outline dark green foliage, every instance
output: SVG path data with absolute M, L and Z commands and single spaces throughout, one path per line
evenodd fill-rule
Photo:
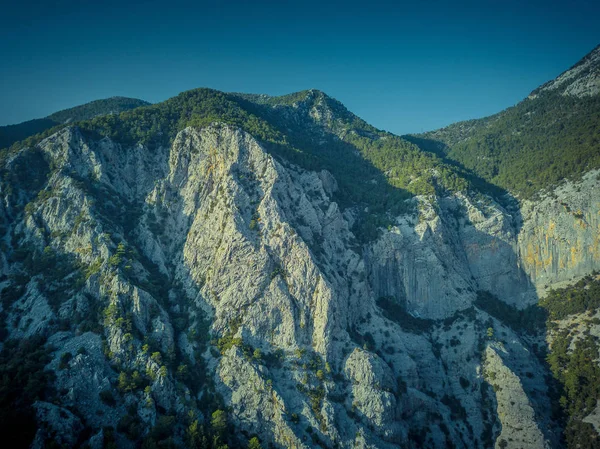
M 60 360 L 59 367 L 60 370 L 64 370 L 69 368 L 69 363 L 72 359 L 73 357 L 71 353 L 70 352 L 66 352 L 61 356 Z
M 114 427 L 110 426 L 103 428 L 103 449 L 117 449 L 117 445 L 116 440 L 114 433 L 115 433 Z
M 84 277 L 82 267 L 75 256 L 71 254 L 59 254 L 50 246 L 45 247 L 43 251 L 40 251 L 36 248 L 25 245 L 21 245 L 14 250 L 11 255 L 11 261 L 21 263 L 24 270 L 30 278 L 40 274 L 44 274 L 44 282 L 38 284 L 38 288 L 48 299 L 50 305 L 56 310 L 74 291 L 82 286 L 85 280 Z
M 10 201 L 14 206 L 13 211 L 17 213 L 22 211 L 22 205 L 24 201 L 28 202 L 34 200 L 46 183 L 50 167 L 41 150 L 33 149 L 29 151 L 25 151 L 13 157 L 10 163 L 7 163 L 7 159 L 11 151 L 7 150 L 0 150 L 0 185 L 4 193 Z M 25 198 L 20 197 L 24 194 Z
M 115 267 L 119 267 L 123 264 L 123 260 L 127 252 L 124 243 L 123 244 L 122 242 L 118 244 L 115 254 L 114 254 L 109 258 L 108 263 L 110 266 Z
M 281 267 L 280 266 L 276 266 L 272 272 L 271 275 L 271 279 L 273 279 L 278 276 L 280 276 L 285 279 L 286 275 L 287 275 L 285 270 Z
M 118 383 L 118 389 L 124 393 L 136 391 L 144 389 L 150 383 L 147 377 L 143 374 L 141 374 L 137 371 L 128 372 L 124 371 L 120 373 Z
M 592 424 L 576 420 L 571 420 L 565 430 L 565 436 L 568 448 L 577 448 L 598 449 L 600 448 L 600 437 Z
M 5 148 L 10 147 L 13 143 L 27 139 L 29 137 L 43 132 L 59 124 L 52 119 L 46 118 L 36 119 L 13 125 L 4 126 L 0 127 L 0 148 Z
M 13 155 L 19 151 L 26 148 L 33 148 L 44 139 L 52 135 L 65 127 L 67 125 L 58 125 L 41 132 L 41 133 L 32 135 L 23 140 L 20 140 L 13 143 L 7 148 L 0 149 L 0 165 L 4 165 L 1 163 L 6 160 L 9 155 Z
M 235 337 L 239 329 L 240 324 L 241 324 L 240 320 L 235 319 L 228 323 L 228 328 L 221 338 L 218 339 L 216 344 L 221 354 L 223 354 L 228 351 L 231 347 L 235 346 L 242 347 L 243 345 L 243 339 L 239 337 Z
M 547 312 L 538 305 L 533 305 L 521 310 L 507 304 L 499 299 L 494 295 L 486 291 L 478 291 L 475 305 L 497 319 L 510 327 L 517 332 L 524 332 L 530 334 L 535 334 L 540 332 L 544 328 L 547 316 Z
M 16 448 L 28 448 L 35 434 L 36 428 L 35 418 L 32 404 L 37 400 L 44 400 L 49 383 L 53 380 L 54 374 L 44 369 L 51 359 L 49 351 L 44 345 L 45 341 L 41 336 L 18 341 L 8 340 L 0 353 L 0 431 L 5 435 L 10 435 L 10 446 Z
M 267 123 L 250 114 L 239 106 L 231 95 L 209 89 L 194 89 L 180 94 L 162 103 L 125 112 L 118 116 L 114 115 L 102 116 L 80 124 L 81 129 L 95 135 L 107 136 L 125 145 L 131 145 L 141 143 L 151 146 L 168 145 L 172 142 L 177 133 L 186 127 L 191 126 L 199 128 L 218 121 L 242 127 L 256 137 L 262 140 L 279 140 L 283 139 Z
M 124 314 L 120 307 L 116 303 L 112 303 L 107 306 L 103 313 L 104 319 L 104 325 L 107 327 L 112 326 L 117 327 L 124 332 L 128 333 L 132 331 L 132 320 L 131 313 Z
M 565 432 L 567 447 L 572 448 L 582 447 L 591 448 L 600 448 L 600 441 L 591 424 L 582 422 L 582 419 L 594 411 L 600 396 L 600 368 L 597 363 L 599 355 L 597 343 L 594 338 L 588 335 L 576 342 L 573 350 L 568 349 L 573 341 L 567 329 L 556 335 L 552 345 L 552 350 L 548 357 L 548 362 L 555 378 L 563 385 L 564 395 L 560 398 L 560 402 L 568 417 Z
M 348 327 L 347 331 L 351 339 L 357 344 L 367 350 L 374 351 L 376 346 L 374 339 L 372 335 L 368 331 L 364 334 L 360 334 L 355 327 Z
M 228 426 L 227 415 L 225 411 L 221 410 L 216 410 L 218 411 L 213 412 L 211 418 L 211 427 L 214 432 L 218 435 L 222 437 L 224 436 Z
M 524 100 L 519 104 L 496 115 L 482 119 L 458 123 L 443 129 L 416 137 L 415 141 L 425 150 L 432 151 L 449 160 L 457 162 L 493 184 L 518 194 L 522 198 L 530 197 L 540 190 L 554 185 L 566 178 L 577 179 L 583 172 L 600 166 L 600 95 L 581 98 L 560 95 L 558 91 L 540 92 L 537 98 Z
M 0 127 L 0 148 L 7 148 L 15 142 L 24 140 L 31 136 L 41 133 L 47 130 L 67 122 L 74 122 L 91 119 L 97 116 L 108 114 L 115 114 L 149 104 L 144 101 L 130 98 L 120 97 L 113 97 L 108 99 L 93 101 L 86 104 L 54 113 L 45 118 L 27 121 L 19 124 Z
M 600 356 L 597 339 L 586 332 L 578 335 L 578 339 L 574 342 L 574 335 L 568 328 L 554 332 L 551 348 L 547 358 L 551 372 L 562 388 L 562 392 L 553 393 L 553 396 L 560 396 L 559 402 L 566 416 L 565 436 L 567 448 L 587 448 L 596 449 L 600 448 L 600 439 L 592 425 L 581 420 L 594 411 L 600 398 L 600 367 L 597 362 Z M 540 305 L 549 311 L 549 327 L 554 327 L 552 321 L 566 318 L 571 315 L 597 311 L 600 306 L 600 281 L 595 274 L 586 277 L 570 287 L 550 291 L 547 296 L 540 301 Z
M 241 447 L 233 431 L 233 427 L 228 422 L 227 412 L 222 409 L 218 409 L 208 415 L 207 421 L 203 423 L 197 419 L 191 419 L 185 433 L 185 439 L 188 447 L 192 449 L 226 449 L 229 447 Z
M 201 316 L 196 319 L 196 323 L 188 333 L 188 339 L 199 344 L 206 344 L 209 340 L 210 322 L 202 316 Z
M 144 440 L 142 444 L 142 448 L 168 448 L 175 447 L 172 437 L 173 437 L 176 420 L 175 416 L 165 415 L 161 415 L 157 420 L 155 426 L 150 431 L 149 435 Z
M 600 279 L 596 274 L 585 277 L 572 286 L 564 288 L 549 291 L 546 297 L 540 300 L 540 305 L 549 311 L 551 319 L 557 320 L 566 318 L 569 315 L 582 313 L 589 310 L 594 310 L 600 308 Z
M 324 386 L 320 385 L 313 389 L 309 389 L 307 392 L 311 406 L 311 408 L 316 417 L 321 421 L 323 419 L 321 411 L 322 406 L 325 395 L 325 391 Z
M 258 438 L 257 437 L 253 437 L 249 440 L 248 445 L 248 449 L 262 449 L 262 447 Z
M 26 285 L 18 284 L 11 284 L 4 287 L 0 292 L 0 300 L 2 304 L 3 309 L 7 309 L 9 307 L 25 293 L 26 289 Z
M 462 405 L 458 398 L 452 396 L 444 395 L 441 400 L 442 403 L 450 408 L 451 412 L 451 417 L 454 422 L 458 420 L 462 421 L 466 420 L 467 414 L 466 409 Z
M 99 393 L 99 396 L 102 402 L 111 407 L 113 407 L 116 405 L 116 401 L 111 390 L 104 390 Z
M 150 103 L 139 99 L 115 96 L 105 99 L 97 100 L 78 106 L 56 112 L 46 117 L 58 123 L 70 122 L 74 122 L 91 119 L 100 116 L 110 114 L 117 114 L 140 107 L 150 105 Z
M 392 297 L 379 297 L 376 302 L 378 307 L 382 310 L 385 317 L 399 324 L 404 331 L 415 333 L 422 333 L 430 330 L 434 323 L 433 320 L 417 318 L 408 313 L 404 305 L 399 303 Z
M 129 440 L 135 441 L 140 438 L 143 432 L 145 427 L 143 423 L 137 414 L 134 406 L 128 414 L 123 416 L 119 421 L 117 425 L 117 431 L 125 434 Z

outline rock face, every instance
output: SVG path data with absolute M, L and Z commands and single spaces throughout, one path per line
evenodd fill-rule
M 501 426 L 501 431 L 496 441 L 496 447 L 515 447 L 542 448 L 549 447 L 549 442 L 545 439 L 535 415 L 535 411 L 523 387 L 521 380 L 507 365 L 501 356 L 510 354 L 502 345 L 487 346 L 485 354 L 486 360 L 484 367 L 485 376 L 489 383 L 493 385 L 497 403 L 497 411 Z
M 0 260 L 3 294 L 17 290 L 14 300 L 2 302 L 7 331 L 12 339 L 47 334 L 58 395 L 49 403 L 35 403 L 40 429 L 33 445 L 41 447 L 49 439 L 71 446 L 85 427 L 90 446 L 97 447 L 107 425 L 117 427 L 116 440 L 120 446 L 132 446 L 119 422 L 139 422 L 145 433 L 166 415 L 178 417 L 173 443 L 184 446 L 189 417 L 209 418 L 202 406 L 220 395 L 243 445 L 252 434 L 277 447 L 445 447 L 449 442 L 460 448 L 504 447 L 557 447 L 559 430 L 551 418 L 543 367 L 531 353 L 530 341 L 473 305 L 479 290 L 487 290 L 519 308 L 537 301 L 537 292 L 600 267 L 598 244 L 600 185 L 597 172 L 591 172 L 578 184 L 567 183 L 539 203 L 526 203 L 520 212 L 508 211 L 483 194 L 473 192 L 412 199 L 418 212 L 399 216 L 373 243 L 357 245 L 351 210 L 342 210 L 334 198 L 338 183 L 328 171 L 308 171 L 271 155 L 251 135 L 233 126 L 215 123 L 200 129 L 187 128 L 178 133 L 171 147 L 125 146 L 111 140 L 85 137 L 76 126 L 65 128 L 31 149 L 22 150 L 6 163 L 9 169 L 25 163 L 42 174 L 40 187 L 16 179 L 9 190 L 3 184 L 0 214 L 6 245 L 14 245 Z M 60 274 L 47 276 L 49 264 Z M 16 248 L 26 249 L 30 257 L 21 256 Z
M 560 75 L 556 79 L 545 84 L 538 89 L 540 90 L 558 90 L 564 95 L 569 95 L 579 97 L 591 96 L 600 93 L 600 46 L 598 46 L 584 58 L 574 66 Z M 535 96 L 537 91 L 531 95 Z
M 545 289 L 557 283 L 568 281 L 587 274 L 598 268 L 600 260 L 600 198 L 598 194 L 600 187 L 600 171 L 592 170 L 585 175 L 579 183 L 566 182 L 539 202 L 526 202 L 522 209 L 524 223 L 518 238 L 518 250 L 523 268 L 542 295 Z

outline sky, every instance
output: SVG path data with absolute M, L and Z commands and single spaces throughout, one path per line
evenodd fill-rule
M 536 87 L 560 74 L 600 43 L 600 1 L 503 0 L 357 1 L 278 0 L 274 1 L 207 0 L 185 1 L 44 0 L 0 0 L 0 125 L 18 123 L 93 100 L 119 95 L 159 102 L 191 88 L 208 87 L 224 91 L 280 95 L 310 88 L 320 89 L 342 102 L 353 112 L 378 128 L 401 134 L 432 130 L 458 121 L 490 115 L 517 103 Z

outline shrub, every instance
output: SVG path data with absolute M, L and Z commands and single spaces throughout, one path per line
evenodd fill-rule
M 102 402 L 107 405 L 113 407 L 116 405 L 116 401 L 113 395 L 111 390 L 104 390 L 99 393 L 99 396 Z
M 69 363 L 72 359 L 73 357 L 71 353 L 70 352 L 67 352 L 63 353 L 60 360 L 59 367 L 60 370 L 64 370 L 69 368 Z

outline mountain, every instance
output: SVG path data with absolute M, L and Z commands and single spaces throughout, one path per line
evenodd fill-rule
M 517 448 L 598 447 L 598 326 L 600 247 L 600 169 L 581 162 L 568 179 L 527 196 L 451 156 L 451 144 L 432 143 L 429 135 L 400 137 L 374 128 L 323 92 L 310 90 L 279 97 L 195 89 L 158 104 L 60 125 L 0 151 L 0 430 L 18 436 L 15 447 L 164 447 Z M 561 87 L 526 101 L 539 105 L 545 95 L 562 95 Z M 580 68 L 578 79 L 591 71 Z
M 109 114 L 118 114 L 124 111 L 151 104 L 137 99 L 122 97 L 112 97 L 107 99 L 93 101 L 89 103 L 60 111 L 52 114 L 44 118 L 27 121 L 19 124 L 0 127 L 0 148 L 5 148 L 10 146 L 14 143 L 43 132 L 63 123 L 68 123 L 91 119 L 97 116 Z
M 490 117 L 453 124 L 445 128 L 420 135 L 406 137 L 423 148 L 437 154 L 448 162 L 453 162 L 472 171 L 492 184 L 508 190 L 522 198 L 530 198 L 543 189 L 549 189 L 566 179 L 574 180 L 587 171 L 600 167 L 600 46 L 594 49 L 578 63 L 555 79 L 534 90 L 528 97 L 515 106 Z

